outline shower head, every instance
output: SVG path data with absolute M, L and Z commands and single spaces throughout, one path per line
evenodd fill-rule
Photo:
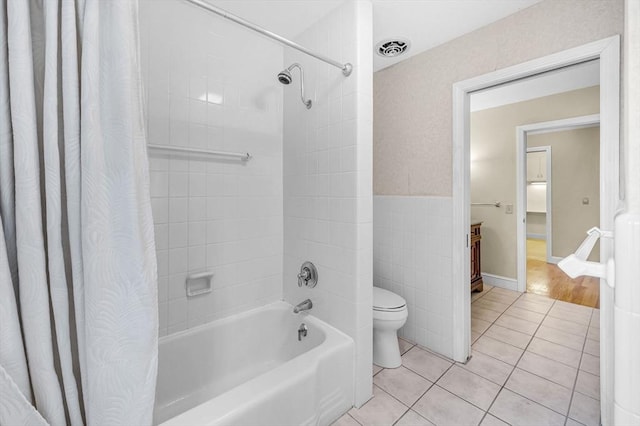
M 312 100 L 305 100 L 304 95 L 304 73 L 301 65 L 297 63 L 294 63 L 284 70 L 278 74 L 278 79 L 280 83 L 284 85 L 288 85 L 292 82 L 293 78 L 291 72 L 294 68 L 298 68 L 300 71 L 300 78 L 301 82 L 300 87 L 301 99 L 306 108 L 310 109 L 312 105 Z
M 292 76 L 289 70 L 287 69 L 288 70 L 284 70 L 278 74 L 278 78 L 279 82 L 285 85 L 291 84 L 292 80 Z

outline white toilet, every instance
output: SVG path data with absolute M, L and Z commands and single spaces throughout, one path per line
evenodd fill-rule
M 408 316 L 408 312 L 405 300 L 400 296 L 390 291 L 377 287 L 373 287 L 373 363 L 381 367 L 388 368 L 398 368 L 402 363 L 397 337 L 397 330 L 401 328 L 405 323 Z

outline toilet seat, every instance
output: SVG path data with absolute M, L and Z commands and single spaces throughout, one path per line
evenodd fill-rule
M 394 293 L 384 289 L 377 287 L 373 287 L 373 310 L 381 312 L 401 312 L 406 310 L 406 301 L 400 296 Z

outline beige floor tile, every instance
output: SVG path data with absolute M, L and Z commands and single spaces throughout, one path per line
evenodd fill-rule
M 590 323 L 590 327 L 599 328 L 600 328 L 600 310 L 598 309 L 594 309 L 592 315 Z
M 406 405 L 411 406 L 425 393 L 432 383 L 407 368 L 401 367 L 393 369 L 386 369 L 382 371 L 373 378 L 373 383 Z
M 591 327 L 588 328 L 587 337 L 589 339 L 594 340 L 599 342 L 600 340 L 600 332 L 599 328 Z
M 471 322 L 471 330 L 479 333 L 483 333 L 491 326 L 492 322 L 487 321 L 472 317 Z
M 565 332 L 578 335 L 584 337 L 587 333 L 587 326 L 573 322 L 564 320 L 559 318 L 551 317 L 547 316 L 542 324 L 550 327 L 558 329 Z
M 409 410 L 404 415 L 394 426 L 429 426 L 433 425 L 433 424 L 421 416 L 413 410 Z
M 576 421 L 570 418 L 567 418 L 567 420 L 565 424 L 565 426 L 584 426 L 583 424 Z
M 402 356 L 402 361 L 404 366 L 419 374 L 425 378 L 433 382 L 437 381 L 442 374 L 453 364 L 416 346 Z
M 585 338 L 584 336 L 568 333 L 559 329 L 547 326 L 542 324 L 536 333 L 536 337 L 571 348 L 582 352 Z
M 491 337 L 495 339 L 512 345 L 522 349 L 525 349 L 533 336 L 526 334 L 495 324 L 486 331 L 484 335 Z
M 506 389 L 502 389 L 496 400 L 489 411 L 492 414 L 513 426 L 550 425 L 564 425 L 565 417 L 543 406 L 514 393 Z
M 471 372 L 457 366 L 452 366 L 437 383 L 441 387 L 482 409 L 487 410 L 500 389 L 498 385 Z
M 600 356 L 600 345 L 599 341 L 593 340 L 587 338 L 585 343 L 584 350 L 585 353 L 595 356 Z
M 505 313 L 505 314 L 539 324 L 543 320 L 545 315 L 540 313 L 520 308 L 515 306 L 511 306 Z
M 571 388 L 566 388 L 550 381 L 520 369 L 516 368 L 505 385 L 505 387 L 527 398 L 559 413 L 564 415 L 568 412 L 572 392 Z
M 490 322 L 494 322 L 500 315 L 500 313 L 492 310 L 476 306 L 477 301 L 476 303 L 472 304 L 471 309 L 471 317 L 483 320 Z
M 594 375 L 584 371 L 579 371 L 578 376 L 575 387 L 575 391 L 595 399 L 600 399 L 600 380 L 599 376 Z
M 515 365 L 522 354 L 523 350 L 514 346 L 505 343 L 483 335 L 475 343 L 472 348 L 477 351 L 493 357 L 508 364 Z
M 571 407 L 569 413 L 569 417 L 587 426 L 600 426 L 600 401 L 578 393 L 576 391 L 573 396 Z
M 526 350 L 535 353 L 570 366 L 576 368 L 578 368 L 580 362 L 581 352 L 575 350 L 564 346 L 534 337 Z
M 471 294 L 471 301 L 472 303 L 477 300 L 483 297 L 484 297 L 485 294 L 476 292 Z
M 402 338 L 398 338 L 398 341 L 401 355 L 402 354 L 404 354 L 414 346 L 415 346 L 415 343 L 409 342 L 409 341 Z
M 551 304 L 540 303 L 521 299 L 520 298 L 511 306 L 543 314 L 546 314 L 551 307 Z
M 474 303 L 477 307 L 479 307 L 492 310 L 499 313 L 503 313 L 510 305 L 510 303 L 503 303 L 490 300 L 489 301 L 486 296 L 479 300 Z
M 576 379 L 577 373 L 577 369 L 526 350 L 518 364 L 518 368 L 537 375 L 567 388 L 572 389 Z
M 555 299 L 550 298 L 550 297 L 533 293 L 524 293 L 520 296 L 519 300 L 538 303 L 540 304 L 544 304 L 550 307 L 555 303 Z
M 494 323 L 504 327 L 527 334 L 532 335 L 535 333 L 539 325 L 539 324 L 515 317 L 510 315 L 504 314 Z
M 494 288 L 491 293 L 495 293 L 499 294 L 512 296 L 515 299 L 519 298 L 522 294 L 520 292 L 503 288 L 499 287 L 494 287 Z
M 413 409 L 428 420 L 437 425 L 456 425 L 460 426 L 467 425 L 478 425 L 484 415 L 483 411 L 460 398 L 435 385 L 414 405 Z
M 477 332 L 472 330 L 471 333 L 471 341 L 472 345 L 480 336 L 481 338 L 482 333 Z
M 582 370 L 598 376 L 600 375 L 600 358 L 586 353 L 583 353 L 581 362 L 580 366 L 580 370 Z
M 332 424 L 332 426 L 360 426 L 360 424 L 347 413 L 348 414 L 345 414 Z
M 591 316 L 591 311 L 585 312 L 587 311 L 578 312 L 572 311 L 565 308 L 554 305 L 551 309 L 548 314 L 549 316 L 573 322 L 588 326 L 590 322 Z
M 356 421 L 363 425 L 392 425 L 409 409 L 377 386 L 373 386 L 373 398 L 369 400 L 366 404 L 359 408 L 353 408 L 348 412 Z
M 565 310 L 571 312 L 588 314 L 590 316 L 594 308 L 574 303 L 568 302 L 561 300 L 555 300 L 554 307 Z
M 374 364 L 372 366 L 372 375 L 374 376 L 379 373 L 379 372 L 383 370 L 383 368 Z
M 492 291 L 486 295 L 483 299 L 510 305 L 518 298 L 518 294 L 507 294 L 499 292 Z
M 490 356 L 474 350 L 471 359 L 465 364 L 458 364 L 460 367 L 477 374 L 499 385 L 503 385 L 513 370 L 513 366 Z
M 510 426 L 506 423 L 501 420 L 490 414 L 486 414 L 485 418 L 483 420 L 480 425 L 481 426 Z

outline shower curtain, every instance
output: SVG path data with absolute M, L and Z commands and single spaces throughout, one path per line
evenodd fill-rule
M 136 0 L 1 0 L 0 5 L 0 425 L 151 425 L 157 365 L 157 303 L 156 266 L 142 105 Z

